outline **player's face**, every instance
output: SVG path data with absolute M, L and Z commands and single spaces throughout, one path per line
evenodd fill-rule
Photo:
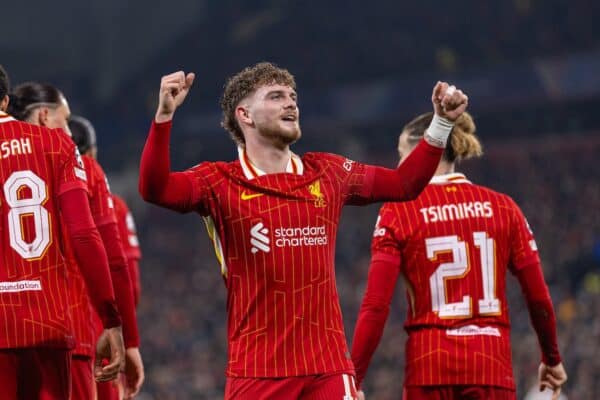
M 297 94 L 291 87 L 276 84 L 259 87 L 253 95 L 248 98 L 247 104 L 249 116 L 254 124 L 256 131 L 263 137 L 275 139 L 284 144 L 291 144 L 300 138 L 301 134 L 299 123 L 299 109 L 297 103 Z
M 408 134 L 405 130 L 400 134 L 398 147 L 399 159 L 399 165 L 405 160 L 412 151 L 413 150 L 415 146 L 410 145 L 408 141 Z
M 72 135 L 68 126 L 68 120 L 71 114 L 69 106 L 67 100 L 63 97 L 61 97 L 61 102 L 55 107 L 48 108 L 48 112 L 47 116 L 46 125 L 47 127 L 52 129 L 59 128 L 63 129 L 70 137 Z

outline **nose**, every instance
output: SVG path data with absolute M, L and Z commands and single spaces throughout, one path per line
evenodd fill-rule
M 290 96 L 286 96 L 286 101 L 284 105 L 284 108 L 289 109 L 293 109 L 297 107 L 297 102 L 294 98 Z
M 290 98 L 289 97 L 284 106 L 285 109 L 294 109 L 298 106 L 297 105 L 296 101 Z

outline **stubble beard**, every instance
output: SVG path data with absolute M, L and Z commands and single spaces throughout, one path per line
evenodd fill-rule
M 266 126 L 262 127 L 259 131 L 260 135 L 264 137 L 269 139 L 275 143 L 284 146 L 288 146 L 296 142 L 300 138 L 302 134 L 300 127 L 298 123 L 293 129 L 283 129 L 275 124 L 271 126 Z

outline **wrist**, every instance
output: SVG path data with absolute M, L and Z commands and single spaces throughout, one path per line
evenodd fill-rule
M 434 114 L 431 122 L 425 133 L 424 138 L 428 143 L 436 147 L 445 148 L 449 136 L 454 126 L 454 122 L 447 119 Z
M 160 123 L 168 122 L 172 120 L 174 115 L 174 113 L 165 113 L 157 112 L 155 115 L 155 122 Z

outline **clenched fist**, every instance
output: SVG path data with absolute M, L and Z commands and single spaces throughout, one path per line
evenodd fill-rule
M 159 95 L 159 102 L 155 118 L 156 122 L 165 122 L 171 120 L 176 109 L 182 104 L 192 85 L 195 77 L 195 73 L 189 73 L 186 75 L 183 71 L 179 71 L 162 77 L 161 80 Z
M 435 114 L 448 120 L 455 121 L 466 110 L 468 103 L 468 96 L 463 93 L 460 89 L 456 89 L 456 87 L 445 82 L 437 82 L 433 90 L 432 99 Z

